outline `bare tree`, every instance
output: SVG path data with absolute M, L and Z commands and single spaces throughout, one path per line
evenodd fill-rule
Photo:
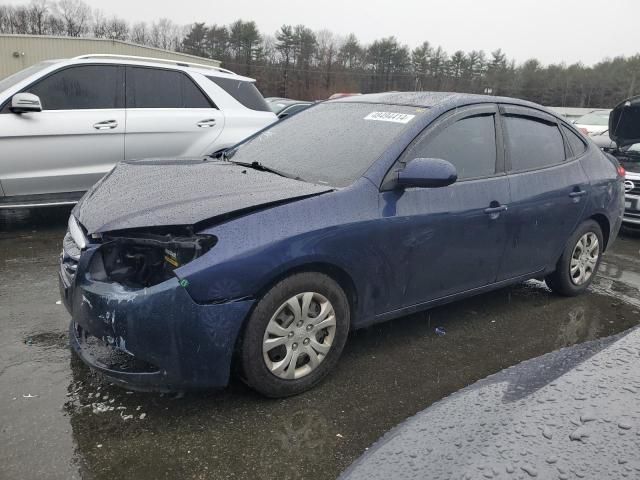
M 60 0 L 57 4 L 57 9 L 65 26 L 67 36 L 78 37 L 84 35 L 88 32 L 92 18 L 91 11 L 88 5 L 81 0 Z
M 148 27 L 145 22 L 138 22 L 133 25 L 130 32 L 130 40 L 135 43 L 143 45 L 149 44 L 150 40 L 150 35 Z
M 30 24 L 30 32 L 34 34 L 41 35 L 48 33 L 47 30 L 47 22 L 49 14 L 49 4 L 48 0 L 32 0 L 29 5 L 28 9 Z
M 152 24 L 150 36 L 151 38 L 151 45 L 155 47 L 170 50 L 175 50 L 182 40 L 182 29 L 179 27 L 169 19 L 165 18 L 162 18 Z

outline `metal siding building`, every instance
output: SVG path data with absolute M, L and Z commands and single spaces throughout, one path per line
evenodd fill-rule
M 150 57 L 205 64 L 216 67 L 220 65 L 220 61 L 165 50 L 116 40 L 89 38 L 24 35 L 10 35 L 0 34 L 0 80 L 18 71 L 44 60 L 68 58 L 86 54 L 114 54 Z

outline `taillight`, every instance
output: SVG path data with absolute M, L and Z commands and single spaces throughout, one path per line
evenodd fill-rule
M 582 127 L 578 128 L 579 131 L 586 136 L 589 136 L 589 132 L 586 128 Z
M 618 165 L 617 168 L 617 172 L 619 177 L 625 177 L 626 173 L 626 171 L 622 165 Z

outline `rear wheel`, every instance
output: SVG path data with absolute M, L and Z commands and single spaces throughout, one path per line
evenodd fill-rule
M 336 364 L 346 342 L 350 321 L 350 311 L 346 295 L 337 283 L 325 274 L 307 272 L 289 276 L 274 286 L 260 299 L 247 324 L 241 347 L 241 361 L 246 384 L 268 397 L 283 397 L 300 393 L 311 388 L 323 379 Z
M 603 245 L 603 238 L 601 229 L 598 223 L 592 220 L 588 220 L 579 226 L 569 240 L 560 259 L 557 264 L 556 271 L 545 278 L 546 283 L 554 292 L 566 296 L 575 296 L 586 290 L 591 283 L 598 269 L 601 260 Z

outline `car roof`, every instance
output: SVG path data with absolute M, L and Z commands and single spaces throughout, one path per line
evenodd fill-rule
M 531 107 L 542 110 L 551 114 L 555 117 L 560 117 L 543 106 L 523 100 L 507 97 L 503 97 L 486 95 L 450 92 L 387 92 L 346 97 L 333 100 L 328 100 L 327 103 L 374 103 L 429 108 L 451 105 L 453 107 L 467 104 L 480 103 L 506 103 Z

